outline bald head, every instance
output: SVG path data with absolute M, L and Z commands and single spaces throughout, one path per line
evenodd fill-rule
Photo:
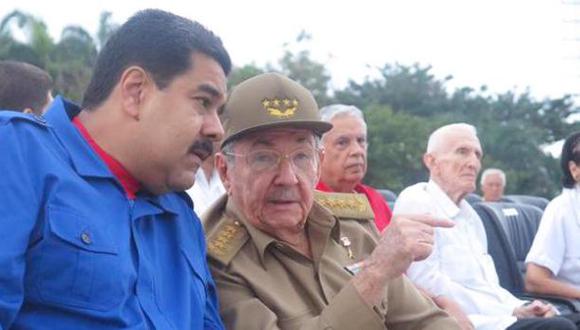
M 457 123 L 444 126 L 434 131 L 429 138 L 427 149 L 423 159 L 426 166 L 429 170 L 431 180 L 438 184 L 451 200 L 458 204 L 465 195 L 474 191 L 475 187 L 476 178 L 481 166 L 482 149 L 476 133 L 476 129 L 471 125 L 463 123 Z
M 447 125 L 441 127 L 436 130 L 430 135 L 427 146 L 427 153 L 432 153 L 438 151 L 443 150 L 447 141 L 451 136 L 459 134 L 463 134 L 471 136 L 477 139 L 477 131 L 475 127 L 469 124 L 463 123 L 455 123 Z

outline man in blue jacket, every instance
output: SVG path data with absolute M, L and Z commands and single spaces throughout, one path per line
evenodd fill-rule
M 221 139 L 224 133 L 216 112 L 225 101 L 227 75 L 231 68 L 231 61 L 219 38 L 195 22 L 160 10 L 146 10 L 136 14 L 112 36 L 100 53 L 81 108 L 59 97 L 53 103 L 44 118 L 13 112 L 0 112 L 0 245 L 0 329 L 16 328 L 23 329 L 221 329 L 214 283 L 205 262 L 206 247 L 200 222 L 192 210 L 191 200 L 182 191 L 193 185 L 195 173 L 203 160 L 212 153 L 212 142 Z

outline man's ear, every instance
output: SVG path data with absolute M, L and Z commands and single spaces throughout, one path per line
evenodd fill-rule
M 119 82 L 123 107 L 126 113 L 137 119 L 139 118 L 139 111 L 140 107 L 143 103 L 146 93 L 150 88 L 154 87 L 152 82 L 149 76 L 144 69 L 138 66 L 131 66 L 124 71 Z
M 423 162 L 428 171 L 431 172 L 435 165 L 435 163 L 436 161 L 434 156 L 430 153 L 427 153 L 423 155 Z
M 228 172 L 230 169 L 228 166 L 227 159 L 226 161 L 226 156 L 220 152 L 218 152 L 215 156 L 215 167 L 218 173 L 226 191 L 229 195 L 230 193 L 231 183 L 228 176 Z
M 574 180 L 576 182 L 580 181 L 580 167 L 578 167 L 574 161 L 569 161 L 568 165 L 570 173 Z

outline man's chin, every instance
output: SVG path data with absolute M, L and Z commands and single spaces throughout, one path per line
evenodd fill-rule
M 191 188 L 192 188 L 195 183 L 195 173 L 191 176 L 180 180 L 176 180 L 170 185 L 170 189 L 173 191 L 177 192 L 181 191 L 185 191 Z

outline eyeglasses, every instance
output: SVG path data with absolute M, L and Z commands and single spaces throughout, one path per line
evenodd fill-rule
M 318 159 L 318 150 L 313 148 L 308 148 L 304 147 L 295 150 L 289 153 L 283 154 L 277 151 L 269 149 L 254 150 L 245 154 L 225 153 L 226 155 L 245 158 L 248 165 L 253 171 L 258 172 L 271 171 L 278 168 L 283 158 L 287 159 L 292 165 L 294 169 L 302 173 L 311 173 L 316 168 Z

